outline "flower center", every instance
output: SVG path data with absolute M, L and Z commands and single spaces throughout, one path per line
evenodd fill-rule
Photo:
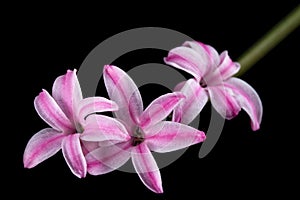
M 140 144 L 145 140 L 144 135 L 144 133 L 140 127 L 138 127 L 134 132 L 132 138 L 132 146 L 136 146 Z
M 76 129 L 77 133 L 83 133 L 84 131 L 84 129 L 80 123 L 76 123 Z
M 207 87 L 207 84 L 203 78 L 200 80 L 200 86 L 204 88 Z

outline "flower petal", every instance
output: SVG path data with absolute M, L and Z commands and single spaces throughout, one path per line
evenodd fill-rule
M 214 70 L 218 65 L 220 61 L 219 55 L 217 51 L 212 47 L 209 45 L 196 41 L 187 41 L 182 45 L 188 47 L 189 47 L 195 51 L 201 56 L 201 60 L 199 60 L 200 64 L 205 64 L 206 67 L 202 69 L 203 75 L 204 76 L 208 73 Z
M 183 47 L 181 46 L 170 50 L 167 57 L 165 58 L 164 59 L 165 63 L 174 67 L 178 69 L 180 69 L 190 74 L 195 77 L 195 79 L 199 81 L 206 71 L 206 62 L 201 55 L 192 49 L 187 47 Z
M 160 172 L 155 160 L 153 156 L 145 143 L 141 143 L 133 149 L 131 156 L 132 156 L 132 161 L 135 169 L 139 176 L 141 180 L 145 185 L 147 187 L 154 192 L 159 193 L 163 193 L 162 182 Z
M 262 119 L 263 109 L 261 100 L 258 94 L 257 93 L 249 84 L 242 80 L 238 78 L 232 77 L 225 82 L 224 85 L 232 90 L 236 96 L 236 98 L 238 101 L 241 107 L 247 112 L 251 119 L 251 124 L 252 130 L 257 130 L 260 128 L 260 124 Z
M 87 164 L 88 168 L 88 173 L 92 175 L 98 175 L 107 173 L 117 169 L 123 165 L 129 160 L 130 156 L 130 151 L 131 145 L 129 142 L 127 142 L 116 144 L 109 146 L 100 147 L 92 151 L 86 155 Z
M 69 120 L 61 109 L 55 101 L 46 90 L 44 90 L 35 98 L 34 103 L 35 108 L 40 117 L 53 128 L 59 131 L 68 132 L 72 131 L 74 129 L 73 126 Z
M 114 102 L 105 98 L 101 97 L 89 97 L 80 101 L 78 107 L 78 116 L 82 125 L 84 122 L 84 120 L 88 115 L 99 112 L 116 111 L 118 108 L 117 104 Z
M 208 90 L 210 98 L 212 105 L 219 114 L 223 117 L 227 119 L 231 119 L 237 115 L 241 109 L 241 107 L 237 101 L 237 100 L 234 95 L 232 90 L 228 88 L 221 85 L 217 86 L 213 86 L 208 88 Z
M 81 144 L 82 150 L 84 155 L 86 155 L 90 152 L 100 147 L 99 142 L 93 142 L 81 140 Z
M 73 174 L 79 178 L 82 178 L 86 176 L 87 170 L 87 166 L 85 158 L 81 147 L 80 138 L 80 134 L 78 133 L 76 134 L 71 134 L 64 138 L 63 142 L 62 143 L 62 151 L 65 159 L 67 163 Z
M 188 124 L 193 121 L 203 108 L 207 102 L 208 100 L 208 95 L 205 89 L 200 86 L 200 84 L 193 79 L 189 79 L 186 83 L 181 90 L 181 91 L 185 96 L 186 98 L 181 101 L 178 106 L 174 109 L 173 116 L 173 121 L 182 123 L 187 124 Z
M 66 74 L 58 77 L 55 81 L 53 85 L 52 92 L 53 97 L 66 115 L 70 120 L 73 123 L 77 122 L 78 120 L 75 115 L 75 111 L 74 110 L 77 106 L 80 100 L 82 100 L 82 94 L 78 79 L 76 75 L 76 69 L 72 70 L 74 71 L 68 70 Z
M 119 141 L 126 141 L 130 139 L 130 137 L 124 125 L 115 119 L 107 116 L 101 115 L 90 115 L 86 120 L 86 124 L 84 127 L 84 131 L 81 136 L 81 139 L 87 141 L 96 141 L 98 142 L 108 140 Z
M 138 119 L 143 110 L 143 104 L 141 96 L 139 91 L 137 87 L 131 78 L 122 70 L 116 66 L 106 65 L 104 68 L 104 80 L 108 94 L 111 100 L 115 101 L 119 107 L 118 111 L 114 112 L 117 118 L 125 122 L 129 129 L 133 129 L 134 125 L 138 123 Z
M 224 81 L 225 80 L 229 78 L 238 72 L 240 68 L 240 64 L 236 62 L 233 62 L 229 56 L 227 51 L 225 51 L 221 53 L 220 58 L 220 63 L 218 69 Z
M 179 83 L 174 87 L 173 91 L 180 91 L 183 87 L 185 85 L 186 81 L 183 81 Z
M 32 168 L 57 153 L 61 148 L 61 145 L 63 138 L 67 136 L 51 128 L 47 128 L 40 131 L 34 135 L 33 136 L 28 142 L 24 152 L 23 159 L 24 167 L 27 168 Z
M 169 93 L 161 96 L 157 98 L 152 102 L 150 104 L 145 110 L 142 114 L 140 118 L 140 125 L 142 128 L 146 128 L 159 122 L 166 118 L 172 111 L 180 101 L 181 100 L 185 98 L 185 97 L 182 93 L 178 92 L 172 92 L 174 93 Z
M 147 131 L 152 133 L 152 136 L 146 138 L 147 143 L 150 150 L 153 151 L 162 153 L 169 152 L 181 149 L 204 141 L 206 137 L 204 132 L 198 130 L 190 126 L 179 123 L 173 122 L 165 121 L 160 123 L 155 126 L 150 127 Z

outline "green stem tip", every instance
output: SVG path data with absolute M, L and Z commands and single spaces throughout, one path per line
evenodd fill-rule
M 274 47 L 279 43 L 288 35 L 300 25 L 300 3 L 296 8 L 292 10 L 289 14 L 280 21 L 269 31 L 261 38 L 249 48 L 246 52 L 242 54 L 238 60 L 238 61 L 241 65 L 241 68 L 237 75 L 238 76 L 242 75 L 243 74 L 248 70 L 257 62 L 263 57 Z

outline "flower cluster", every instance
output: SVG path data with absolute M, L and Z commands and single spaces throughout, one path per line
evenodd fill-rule
M 61 149 L 66 162 L 74 175 L 80 178 L 86 177 L 87 173 L 94 175 L 99 175 L 107 173 L 119 168 L 127 162 L 130 158 L 137 173 L 144 184 L 152 191 L 158 193 L 163 193 L 161 177 L 159 169 L 151 152 L 165 153 L 181 149 L 205 141 L 205 133 L 188 125 L 198 115 L 209 100 L 219 114 L 227 119 L 233 119 L 243 108 L 251 118 L 251 126 L 253 130 L 259 129 L 262 117 L 262 106 L 260 98 L 252 87 L 242 80 L 231 76 L 237 73 L 240 67 L 238 63 L 231 60 L 226 50 L 219 55 L 215 49 L 208 45 L 193 41 L 187 41 L 182 46 L 171 49 L 165 60 L 166 64 L 185 71 L 189 73 L 194 77 L 177 85 L 172 92 L 163 95 L 155 99 L 144 109 L 142 98 L 137 86 L 131 78 L 121 69 L 115 66 L 109 65 L 104 66 L 103 74 L 105 86 L 110 99 L 102 97 L 95 97 L 83 98 L 80 86 L 76 74 L 76 70 L 68 70 L 66 74 L 58 77 L 54 82 L 51 96 L 45 89 L 35 98 L 34 105 L 38 115 L 52 128 L 45 128 L 34 135 L 29 141 L 25 149 L 23 160 L 25 168 L 32 168 L 55 154 Z M 173 112 L 173 119 L 168 122 L 165 118 Z M 108 111 L 114 113 L 113 118 L 102 113 Z

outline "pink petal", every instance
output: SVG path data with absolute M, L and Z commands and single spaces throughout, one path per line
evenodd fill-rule
M 166 58 L 164 58 L 165 63 L 174 67 L 182 70 L 190 74 L 195 77 L 195 79 L 199 81 L 206 71 L 207 64 L 205 60 L 204 61 L 202 56 L 192 49 L 187 47 L 177 47 L 171 50 Z
M 186 81 L 183 81 L 179 83 L 174 87 L 173 91 L 180 91 L 183 87 L 185 85 Z
M 183 94 L 179 92 L 172 92 L 174 93 L 169 93 L 161 96 L 154 100 L 145 110 L 142 114 L 140 118 L 140 125 L 142 128 L 146 128 L 159 122 L 166 118 L 178 104 L 180 100 L 184 99 L 185 98 Z
M 200 84 L 193 79 L 189 79 L 186 83 L 181 90 L 181 92 L 187 97 L 182 101 L 181 101 L 177 107 L 175 109 L 173 113 L 173 121 L 178 122 L 185 123 L 183 124 L 188 124 L 193 121 L 203 108 L 207 102 L 208 100 L 208 95 L 205 89 L 200 86 Z
M 99 112 L 116 111 L 118 108 L 117 104 L 114 102 L 105 98 L 101 97 L 88 97 L 90 98 L 86 98 L 80 101 L 78 107 L 78 116 L 82 125 L 84 122 L 84 120 L 88 115 Z
M 249 84 L 242 80 L 238 78 L 232 77 L 225 82 L 224 85 L 232 90 L 236 96 L 236 98 L 238 101 L 241 107 L 247 112 L 251 119 L 251 124 L 252 130 L 257 130 L 260 128 L 260 124 L 262 119 L 263 109 L 261 100 L 258 94 L 257 93 Z
M 81 134 L 81 139 L 87 141 L 103 141 L 107 140 L 122 141 L 126 141 L 130 139 L 130 137 L 124 125 L 115 119 L 107 116 L 101 115 L 92 115 L 86 118 L 86 125 L 84 126 L 84 130 L 82 136 Z
M 238 72 L 240 68 L 240 64 L 236 62 L 233 62 L 229 56 L 227 51 L 225 51 L 221 53 L 220 58 L 221 59 L 220 62 L 218 69 L 224 81 L 225 80 L 229 78 Z
M 112 171 L 117 169 L 123 165 L 128 161 L 130 157 L 130 153 L 131 143 L 129 142 L 126 142 L 117 144 L 109 146 L 101 147 L 100 147 L 91 152 L 86 155 L 87 164 L 88 168 L 88 173 L 92 175 L 98 175 L 108 173 Z
M 85 158 L 81 147 L 80 138 L 80 134 L 78 133 L 76 134 L 71 134 L 64 138 L 63 142 L 62 143 L 62 151 L 65 159 L 69 167 L 73 174 L 79 178 L 82 178 L 86 176 L 87 170 L 87 166 Z
M 45 160 L 49 158 L 58 152 L 61 148 L 61 145 L 63 138 L 67 136 L 51 128 L 47 128 L 40 131 L 34 135 L 33 136 L 29 141 L 26 147 L 24 152 L 23 159 L 24 167 L 26 168 L 30 168 L 34 167 Z
M 179 123 L 173 122 L 165 121 L 160 123 L 155 126 L 148 128 L 148 133 L 156 133 L 151 136 L 146 138 L 146 141 L 150 150 L 153 151 L 162 153 L 169 152 L 181 149 L 204 141 L 206 137 L 204 132 L 198 130 L 190 126 Z
M 231 119 L 237 115 L 241 109 L 241 107 L 237 101 L 237 100 L 234 95 L 232 90 L 228 89 L 228 88 L 221 85 L 220 86 L 216 86 L 210 87 L 208 89 L 209 94 L 212 105 L 219 114 L 223 117 L 227 119 Z
M 74 127 L 61 109 L 57 104 L 55 101 L 46 90 L 44 90 L 35 98 L 34 103 L 35 108 L 40 117 L 53 128 L 59 131 L 69 132 L 73 130 L 75 128 Z
M 188 47 L 189 47 L 198 53 L 201 57 L 201 62 L 199 59 L 200 64 L 205 64 L 206 67 L 202 69 L 203 73 L 203 76 L 205 76 L 205 74 L 209 73 L 215 69 L 218 65 L 220 61 L 219 55 L 217 51 L 212 47 L 211 46 L 200 42 L 194 41 L 187 41 L 182 45 Z
M 140 145 L 136 146 L 136 148 L 133 148 L 132 155 L 132 161 L 135 169 L 139 176 L 141 180 L 145 185 L 147 187 L 154 192 L 159 193 L 163 193 L 162 182 L 160 172 L 155 160 L 150 151 L 145 143 L 141 143 Z
M 99 142 L 93 142 L 81 140 L 81 144 L 82 150 L 84 155 L 86 155 L 90 152 L 100 147 Z
M 119 107 L 118 111 L 114 112 L 117 118 L 125 122 L 129 129 L 133 129 L 134 125 L 138 123 L 138 119 L 143 110 L 143 104 L 141 96 L 139 91 L 137 87 L 131 78 L 122 70 L 116 66 L 106 65 L 104 68 L 104 80 L 108 94 L 111 100 L 115 101 Z
M 124 142 L 129 141 L 129 138 L 128 140 L 124 141 L 126 140 L 122 141 L 118 140 L 107 140 L 96 142 L 98 143 L 98 147 L 101 147 L 110 146 Z
M 82 94 L 78 79 L 77 78 L 76 73 L 76 69 L 72 70 L 74 71 L 68 70 L 66 74 L 58 77 L 55 81 L 53 85 L 52 92 L 53 97 L 66 115 L 70 120 L 73 123 L 77 122 L 78 120 L 75 115 L 75 111 L 74 110 L 78 105 L 79 102 L 82 98 Z

